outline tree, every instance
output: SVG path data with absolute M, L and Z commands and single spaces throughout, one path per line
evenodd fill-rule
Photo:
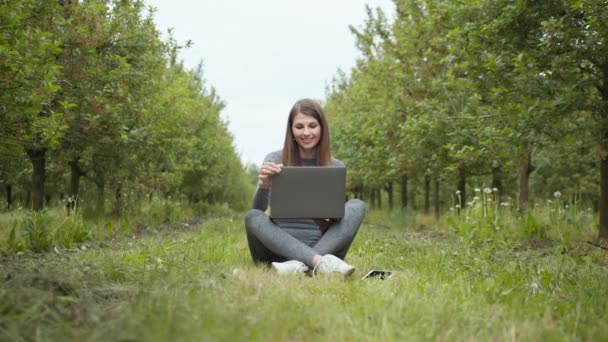
M 547 69 L 551 78 L 564 83 L 569 90 L 569 95 L 561 100 L 567 105 L 577 108 L 576 112 L 581 116 L 592 119 L 593 126 L 592 130 L 597 137 L 600 169 L 600 198 L 598 207 L 600 215 L 599 238 L 608 238 L 608 45 L 608 7 L 604 1 L 594 0 L 572 0 L 561 3 L 559 16 L 549 17 L 543 23 L 543 33 L 538 46 L 553 58 L 546 61 Z
M 60 66 L 57 60 L 61 52 L 61 40 L 51 32 L 63 23 L 63 7 L 54 1 L 44 2 L 25 0 L 5 3 L 0 9 L 0 20 L 3 33 L 0 37 L 0 89 L 0 114 L 2 118 L 0 122 L 0 139 L 2 145 L 13 146 L 12 149 L 22 149 L 27 155 L 33 167 L 32 181 L 33 189 L 33 209 L 38 210 L 43 208 L 46 153 L 57 146 L 65 128 L 63 108 L 67 104 L 57 100 L 56 95 L 60 88 L 58 85 Z

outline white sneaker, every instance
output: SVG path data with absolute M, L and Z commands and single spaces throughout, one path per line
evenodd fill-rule
M 290 260 L 282 263 L 276 262 L 272 262 L 272 267 L 276 270 L 278 274 L 284 275 L 286 274 L 303 273 L 309 270 L 308 266 L 301 262 L 297 260 Z
M 348 264 L 339 258 L 331 254 L 327 254 L 322 257 L 320 262 L 316 265 L 314 269 L 313 274 L 324 274 L 328 275 L 334 272 L 339 273 L 346 277 L 351 275 L 354 272 L 355 268 L 354 266 Z

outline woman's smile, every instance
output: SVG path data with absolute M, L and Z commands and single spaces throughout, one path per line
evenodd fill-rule
M 321 134 L 321 126 L 318 121 L 314 117 L 300 113 L 299 113 L 294 116 L 292 127 L 292 134 L 300 149 L 300 154 L 302 158 L 312 158 L 314 155 L 314 149 L 319 142 Z

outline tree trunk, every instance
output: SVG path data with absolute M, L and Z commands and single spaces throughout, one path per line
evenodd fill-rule
M 122 187 L 120 184 L 116 187 L 115 194 L 115 201 L 114 214 L 116 217 L 120 217 L 122 212 L 121 213 L 122 205 Z
M 97 215 L 104 216 L 105 214 L 105 184 L 102 180 L 102 182 L 96 182 L 97 188 L 96 211 L 97 210 Z
M 390 182 L 386 184 L 385 189 L 388 195 L 388 200 L 389 210 L 392 210 L 393 208 L 393 184 L 394 183 Z
M 600 199 L 598 204 L 599 210 L 599 238 L 608 239 L 608 156 L 604 155 L 600 161 Z M 602 68 L 603 72 L 603 83 L 601 88 L 603 109 L 602 112 L 602 120 L 603 118 L 601 137 L 600 150 L 604 151 L 608 151 L 608 64 L 604 64 Z
M 415 187 L 411 187 L 413 188 L 409 189 L 410 197 L 409 203 L 412 210 L 415 211 L 417 210 L 416 199 L 417 192 Z
M 79 183 L 80 179 L 84 174 L 80 168 L 79 165 L 78 160 L 74 160 L 70 162 L 69 163 L 71 169 L 70 188 L 70 196 L 72 196 L 76 200 L 79 196 Z
M 7 207 L 7 211 L 9 211 L 11 210 L 12 202 L 12 185 L 6 185 L 5 190 L 6 188 L 6 195 Z
M 404 174 L 401 179 L 401 206 L 402 210 L 407 208 L 408 196 L 408 176 Z
M 36 211 L 42 210 L 44 208 L 45 176 L 45 159 L 46 149 L 37 149 L 33 150 L 28 150 L 27 153 L 30 160 L 32 164 L 33 169 L 32 180 L 32 192 L 33 194 L 32 209 Z
M 371 205 L 371 207 L 375 209 L 377 204 L 376 203 L 376 194 L 374 190 L 372 188 L 370 191 Z
M 502 171 L 500 167 L 493 167 L 492 170 L 492 183 L 491 185 L 494 193 L 494 189 L 497 189 L 496 199 L 498 203 L 495 204 L 499 206 L 502 201 Z
M 428 215 L 430 212 L 430 188 L 431 180 L 429 175 L 425 175 L 424 180 L 424 213 Z
M 103 169 L 97 169 L 95 173 L 95 183 L 97 187 L 97 192 L 96 207 L 97 215 L 104 216 L 105 214 L 105 175 Z
M 434 201 L 435 213 L 435 217 L 438 219 L 440 216 L 440 200 L 439 193 L 440 195 L 439 188 L 440 184 L 438 175 L 436 176 L 434 184 L 435 185 L 434 190 Z
M 519 194 L 518 211 L 520 215 L 525 214 L 529 200 L 529 177 L 534 169 L 531 163 L 532 157 L 532 153 L 530 149 L 528 149 L 523 157 L 520 158 L 519 163 L 518 171 L 519 175 Z
M 66 207 L 69 215 L 70 211 L 73 210 L 79 206 L 79 182 L 81 177 L 84 176 L 84 173 L 79 166 L 79 159 L 77 158 L 69 162 L 70 167 L 71 171 L 70 178 L 70 197 L 66 203 Z
M 600 188 L 601 190 L 599 204 L 600 221 L 599 234 L 599 238 L 608 239 L 608 157 L 603 157 L 600 162 Z M 605 135 L 605 139 L 608 139 L 608 131 Z

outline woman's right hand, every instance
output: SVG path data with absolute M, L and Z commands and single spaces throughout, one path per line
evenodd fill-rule
M 265 189 L 269 189 L 271 185 L 271 176 L 280 173 L 282 169 L 283 164 L 276 164 L 272 162 L 265 162 L 262 166 L 258 175 L 258 178 L 260 182 L 260 188 Z

